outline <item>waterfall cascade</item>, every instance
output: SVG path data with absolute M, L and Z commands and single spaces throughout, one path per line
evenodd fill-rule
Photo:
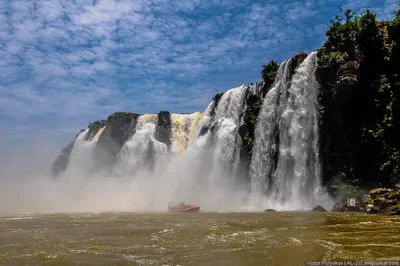
M 178 200 L 188 200 L 201 205 L 204 210 L 237 210 L 241 207 L 295 209 L 309 208 L 316 204 L 319 198 L 320 182 L 318 150 L 318 120 L 316 101 L 318 85 L 314 73 L 316 66 L 316 53 L 311 53 L 295 70 L 293 75 L 290 74 L 291 60 L 287 60 L 279 67 L 274 83 L 263 98 L 263 83 L 242 86 L 232 89 L 213 99 L 204 113 L 156 115 L 146 114 L 134 118 L 135 126 L 131 130 L 129 139 L 122 145 L 111 175 L 125 184 L 121 201 L 126 208 L 138 210 L 146 209 L 163 210 L 169 201 Z M 86 178 L 91 175 L 94 166 L 91 164 L 96 156 L 96 146 L 101 145 L 102 134 L 106 134 L 108 123 L 85 141 L 87 130 L 79 134 L 75 141 L 65 173 L 63 178 Z M 247 171 L 239 171 L 241 167 L 243 139 L 239 133 L 239 127 L 245 123 L 243 117 L 248 107 L 246 101 L 250 95 L 263 99 L 255 126 L 255 136 L 249 168 L 246 177 L 250 186 L 243 186 L 236 180 Z
M 252 183 L 252 191 L 266 194 L 267 200 L 273 206 L 278 206 L 295 209 L 316 204 L 320 186 L 318 132 L 317 93 L 318 85 L 314 74 L 317 59 L 315 51 L 309 55 L 302 64 L 298 67 L 290 80 L 288 80 L 290 60 L 285 61 L 280 67 L 273 87 L 266 96 L 258 120 L 256 131 L 256 139 L 250 172 Z

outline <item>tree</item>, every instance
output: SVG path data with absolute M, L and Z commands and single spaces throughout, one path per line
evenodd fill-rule
M 266 81 L 270 81 L 271 79 L 273 80 L 275 76 L 278 69 L 279 69 L 279 66 L 277 62 L 278 61 L 272 60 L 266 65 L 263 65 L 263 68 L 261 72 L 262 76 L 262 78 Z
M 350 9 L 347 9 L 344 13 L 346 19 L 346 23 L 347 23 L 351 22 L 353 18 L 356 14 L 356 12 Z

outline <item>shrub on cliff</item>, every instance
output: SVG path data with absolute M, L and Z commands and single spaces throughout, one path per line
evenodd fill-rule
M 318 50 L 318 76 L 321 86 L 319 93 L 321 145 L 325 183 L 342 172 L 342 179 L 355 185 L 369 185 L 376 184 L 389 185 L 400 179 L 399 168 L 400 141 L 398 139 L 400 123 L 398 98 L 399 92 L 398 71 L 399 67 L 398 56 L 399 52 L 398 41 L 399 24 L 400 18 L 396 18 L 392 21 L 377 21 L 375 13 L 369 10 L 365 11 L 359 16 L 351 10 L 345 10 L 342 15 L 336 16 L 326 33 L 328 39 L 322 48 Z
M 129 112 L 115 112 L 107 118 L 107 120 L 108 122 L 113 121 L 130 120 L 137 118 L 137 117 L 141 115 L 138 114 Z
M 275 77 L 276 73 L 279 68 L 279 66 L 277 62 L 273 60 L 271 60 L 268 64 L 264 65 L 263 64 L 262 72 L 261 70 L 262 77 L 266 83 L 272 84 Z
M 106 124 L 106 120 L 102 119 L 104 120 L 99 120 L 92 122 L 89 123 L 88 128 L 90 130 L 94 130 L 94 128 L 101 127 L 102 127 Z

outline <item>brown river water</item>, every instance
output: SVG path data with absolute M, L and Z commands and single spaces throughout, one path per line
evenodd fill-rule
M 393 260 L 400 260 L 400 217 L 389 217 L 361 214 L 294 212 L 260 213 L 81 213 L 0 215 L 0 264 L 25 265 L 31 264 L 62 265 L 244 265 L 305 265 L 306 260 L 370 259 Z

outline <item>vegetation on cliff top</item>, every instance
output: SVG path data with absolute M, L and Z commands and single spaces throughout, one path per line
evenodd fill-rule
M 372 11 L 366 10 L 359 16 L 352 10 L 342 11 L 343 15 L 336 16 L 326 33 L 328 39 L 322 48 L 318 50 L 318 68 L 317 72 L 321 87 L 319 93 L 320 115 L 321 149 L 324 170 L 323 175 L 325 183 L 334 183 L 335 178 L 356 186 L 392 185 L 400 180 L 400 142 L 398 137 L 400 133 L 400 114 L 398 98 L 400 92 L 399 71 L 400 18 L 397 10 L 397 17 L 392 21 L 377 21 L 376 16 Z M 337 189 L 338 185 L 331 188 Z
M 272 84 L 276 75 L 277 71 L 279 68 L 279 66 L 277 62 L 273 60 L 271 60 L 268 64 L 264 65 L 263 64 L 262 72 L 261 70 L 262 77 L 266 83 L 267 84 Z
M 136 118 L 141 115 L 140 114 L 129 112 L 115 112 L 107 118 L 107 122 L 113 121 L 124 120 L 126 119 L 131 120 Z
M 99 120 L 92 122 L 89 123 L 88 128 L 90 130 L 94 130 L 96 128 L 105 126 L 106 122 L 106 120 L 102 119 L 104 120 Z

